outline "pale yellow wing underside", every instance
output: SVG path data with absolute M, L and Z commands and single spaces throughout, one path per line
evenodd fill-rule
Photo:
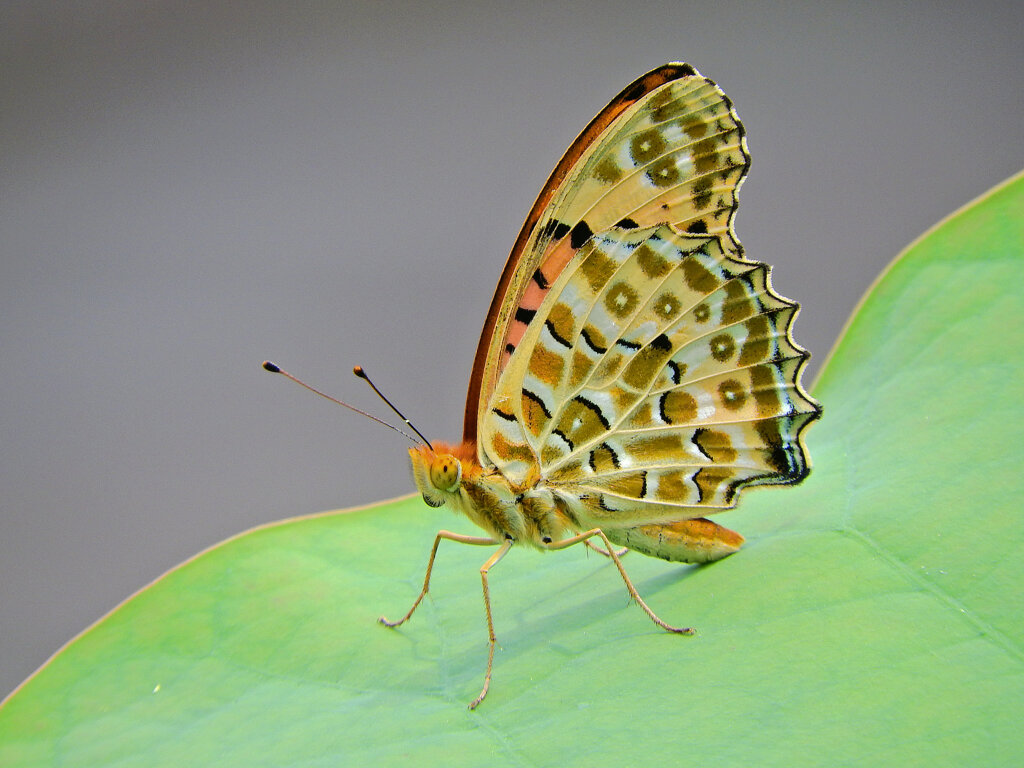
M 532 484 L 538 477 L 584 525 L 612 527 L 701 516 L 734 505 L 738 489 L 749 485 L 796 483 L 809 469 L 801 438 L 802 428 L 819 414 L 819 408 L 801 389 L 797 379 L 808 354 L 794 344 L 788 333 L 797 307 L 771 291 L 767 266 L 744 260 L 724 250 L 721 238 L 681 234 L 669 225 L 639 229 L 611 228 L 590 238 L 552 286 L 504 371 L 489 404 L 482 437 L 484 452 L 512 483 Z
M 492 324 L 484 367 L 478 350 L 477 447 L 482 466 L 494 465 L 516 488 L 545 488 L 581 526 L 622 527 L 697 517 L 735 505 L 738 490 L 749 485 L 798 483 L 810 469 L 801 432 L 821 411 L 798 382 L 808 354 L 794 343 L 789 332 L 798 307 L 772 291 L 767 265 L 746 260 L 732 228 L 738 189 L 749 165 L 742 126 L 725 94 L 687 65 L 668 65 L 642 77 L 611 102 L 575 142 L 542 191 L 506 267 L 488 322 Z
M 743 130 L 727 97 L 710 81 L 685 64 L 670 64 L 649 73 L 629 86 L 607 106 L 573 144 L 541 192 L 509 258 L 483 332 L 470 387 L 465 437 L 472 440 L 483 426 L 487 405 L 501 373 L 547 292 L 580 247 L 593 234 L 618 224 L 626 228 L 641 228 L 670 223 L 678 232 L 716 235 L 727 252 L 739 254 L 732 230 L 736 193 L 749 164 Z

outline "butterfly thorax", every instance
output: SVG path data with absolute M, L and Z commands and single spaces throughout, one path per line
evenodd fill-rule
M 466 516 L 475 524 L 499 541 L 510 538 L 515 541 L 540 546 L 563 537 L 566 531 L 577 528 L 565 510 L 557 504 L 551 491 L 535 481 L 514 487 L 496 468 L 483 468 L 479 462 L 475 445 L 464 443 L 455 446 L 437 444 L 435 449 L 421 446 L 409 449 L 415 482 L 425 502 L 432 507 L 447 505 Z

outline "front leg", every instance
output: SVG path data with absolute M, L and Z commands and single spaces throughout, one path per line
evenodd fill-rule
M 429 585 L 434 561 L 439 544 L 442 539 L 446 539 L 466 544 L 479 546 L 496 545 L 500 542 L 490 538 L 469 536 L 453 533 L 442 529 L 436 536 L 429 558 L 422 590 L 407 613 L 400 620 L 393 622 L 388 620 L 383 616 L 379 617 L 378 621 L 385 626 L 394 628 L 399 626 L 409 619 L 429 590 Z M 490 622 L 490 613 L 488 604 L 488 619 Z M 485 599 L 486 597 L 486 580 L 485 582 Z

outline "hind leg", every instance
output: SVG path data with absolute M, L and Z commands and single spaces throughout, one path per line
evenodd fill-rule
M 631 597 L 656 625 L 670 632 L 689 635 L 695 634 L 693 628 L 675 627 L 666 623 L 651 610 L 640 596 L 625 570 L 608 537 L 600 528 L 595 528 L 572 537 L 545 545 L 546 549 L 563 549 L 596 536 L 601 538 L 606 548 L 608 554 L 615 564 Z
M 588 539 L 583 542 L 586 547 L 605 557 L 611 558 L 610 551 L 605 550 L 598 546 L 592 543 L 591 539 Z M 623 547 L 622 549 L 616 551 L 615 554 L 620 558 L 629 552 L 628 548 Z

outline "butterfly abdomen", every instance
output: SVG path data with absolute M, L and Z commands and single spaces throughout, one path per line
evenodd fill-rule
M 702 563 L 720 559 L 738 550 L 745 541 L 741 535 L 704 518 L 698 518 L 659 525 L 647 525 L 618 529 L 606 527 L 605 532 L 611 541 L 647 555 L 677 562 Z

